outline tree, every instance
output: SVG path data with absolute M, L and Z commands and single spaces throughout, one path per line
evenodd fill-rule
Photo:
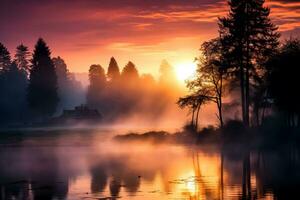
M 191 125 L 193 129 L 193 130 L 197 131 L 198 129 L 198 125 L 199 113 L 202 105 L 203 105 L 209 101 L 210 100 L 208 97 L 207 92 L 204 88 L 203 90 L 199 90 L 191 94 L 184 97 L 179 98 L 179 99 L 177 102 L 180 108 L 185 108 L 187 107 L 192 114 Z
M 67 66 L 64 60 L 59 56 L 57 57 L 52 58 L 52 61 L 55 67 L 56 72 L 58 80 L 58 82 L 67 82 L 69 78 L 69 72 L 67 68 Z
M 48 117 L 52 115 L 56 110 L 57 105 L 59 101 L 57 90 L 57 77 L 54 65 L 51 59 L 51 53 L 49 48 L 45 42 L 41 37 L 36 43 L 33 55 L 32 64 L 28 89 L 28 99 L 29 105 L 31 109 L 34 113 L 43 117 Z
M 287 125 L 290 126 L 300 126 L 300 108 L 299 101 L 300 103 L 299 86 L 299 70 L 300 44 L 300 39 L 290 39 L 284 43 L 284 44 L 280 49 L 279 53 L 274 56 L 267 64 L 268 74 L 268 88 L 270 95 L 280 112 L 284 113 Z
M 25 46 L 22 44 L 18 46 L 17 45 L 16 51 L 15 58 L 14 60 L 18 68 L 19 69 L 24 71 L 27 75 L 28 76 L 30 72 L 30 63 L 29 59 L 30 53 L 27 46 Z
M 250 84 L 254 82 L 263 73 L 263 69 L 261 68 L 266 61 L 271 57 L 278 45 L 278 39 L 280 35 L 277 32 L 277 27 L 269 20 L 270 9 L 264 6 L 265 0 L 231 0 L 229 2 L 230 10 L 228 16 L 220 19 L 219 20 L 221 42 L 224 47 L 224 53 L 230 62 L 228 63 L 229 72 L 235 75 L 240 82 L 242 111 L 243 115 L 243 121 L 246 126 L 249 126 L 250 89 Z
M 15 62 L 11 62 L 13 63 L 8 67 L 0 75 L 0 90 L 1 94 L 0 103 L 0 114 L 1 112 L 0 121 L 3 122 L 19 122 L 24 120 L 25 118 L 27 108 L 26 99 L 26 94 L 27 80 L 26 73 L 18 68 Z
M 175 71 L 174 71 L 173 67 L 169 64 L 167 60 L 162 60 L 159 70 L 160 74 L 159 80 L 159 84 L 164 85 L 168 85 L 166 86 L 173 85 L 174 85 L 175 82 L 177 82 L 176 79 Z
M 120 72 L 119 67 L 114 57 L 111 57 L 110 62 L 108 67 L 107 76 L 109 81 L 113 81 L 118 80 L 120 76 Z
M 131 80 L 137 80 L 139 77 L 139 75 L 135 65 L 134 65 L 130 60 L 124 68 L 123 67 L 122 73 L 122 77 L 126 80 L 130 81 Z
M 208 102 L 212 102 L 216 103 L 218 110 L 217 116 L 220 123 L 220 127 L 223 127 L 224 121 L 223 123 L 222 106 L 222 99 L 224 91 L 224 80 L 226 69 L 224 66 L 226 61 L 222 56 L 222 46 L 218 37 L 202 44 L 200 49 L 202 54 L 197 58 L 198 64 L 197 72 L 192 80 L 187 81 L 187 87 L 191 93 L 187 96 L 179 99 L 178 103 L 180 107 L 189 107 L 192 112 L 192 125 L 196 123 L 196 130 L 198 125 L 198 117 L 201 105 L 202 105 Z
M 88 105 L 99 107 L 99 104 L 101 104 L 102 98 L 102 94 L 104 90 L 106 85 L 106 81 L 105 72 L 103 68 L 99 65 L 93 64 L 95 65 L 91 65 L 89 71 L 89 79 L 90 83 L 88 89 L 87 97 L 87 101 Z
M 83 90 L 81 85 L 69 71 L 67 65 L 64 60 L 60 57 L 59 56 L 52 59 L 56 71 L 58 83 L 58 93 L 60 101 L 58 107 L 61 111 L 61 109 L 72 108 L 75 106 L 83 103 L 85 99 L 85 94 L 83 94 Z
M 224 91 L 225 83 L 224 79 L 225 79 L 226 68 L 224 67 L 226 62 L 225 58 L 223 57 L 222 50 L 222 46 L 218 37 L 202 44 L 201 49 L 202 55 L 198 59 L 198 67 L 197 72 L 196 79 L 190 83 L 190 87 L 198 87 L 201 91 L 201 87 L 206 89 L 208 94 L 207 98 L 215 103 L 216 103 L 218 111 L 217 117 L 220 123 L 220 127 L 223 127 L 224 121 L 223 122 L 222 106 L 223 102 L 222 100 Z
M 1 43 L 0 44 L 0 72 L 2 72 L 6 70 L 10 67 L 11 63 L 11 59 L 10 54 L 6 47 Z

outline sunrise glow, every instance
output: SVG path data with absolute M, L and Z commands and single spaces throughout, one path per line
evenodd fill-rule
M 300 35 L 300 0 L 89 0 L 44 0 L 36 1 L 0 0 L 0 200 L 112 199 L 133 200 L 160 200 L 181 199 L 191 200 L 258 199 L 262 200 L 281 199 L 298 199 L 300 183 L 300 108 L 299 81 Z
M 178 81 L 183 82 L 191 78 L 195 75 L 197 67 L 197 64 L 195 62 L 189 61 L 191 62 L 185 62 L 179 63 L 176 65 L 175 66 L 176 78 L 177 76 Z

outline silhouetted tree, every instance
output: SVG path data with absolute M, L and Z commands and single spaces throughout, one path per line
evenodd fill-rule
M 53 58 L 52 60 L 54 64 L 57 76 L 58 82 L 58 93 L 60 101 L 58 107 L 60 109 L 72 108 L 73 107 L 80 104 L 84 103 L 85 95 L 84 93 L 83 95 L 83 90 L 81 85 L 69 71 L 67 66 L 65 62 L 60 56 Z
M 0 44 L 0 72 L 4 71 L 9 68 L 9 67 L 11 64 L 11 59 L 10 54 L 6 47 L 1 43 Z
M 124 68 L 123 67 L 122 73 L 122 77 L 126 80 L 130 81 L 131 80 L 137 80 L 139 77 L 139 75 L 135 65 L 134 65 L 130 60 Z
M 207 98 L 216 103 L 218 111 L 217 115 L 221 128 L 224 124 L 223 120 L 222 107 L 223 102 L 222 100 L 224 91 L 225 83 L 224 79 L 225 79 L 226 68 L 224 67 L 226 62 L 222 55 L 222 46 L 218 37 L 202 44 L 201 49 L 202 55 L 198 59 L 199 62 L 195 81 L 194 79 L 192 82 L 191 80 L 190 87 L 195 87 L 199 89 L 206 88 L 208 94 Z
M 59 101 L 57 90 L 57 76 L 55 70 L 55 68 L 50 56 L 51 54 L 49 47 L 46 44 L 44 40 L 40 38 L 36 43 L 33 55 L 32 64 L 28 89 L 28 99 L 29 105 L 31 109 L 35 114 L 40 115 L 44 117 L 48 117 L 52 115 L 56 110 L 57 105 Z
M 55 67 L 58 80 L 58 81 L 62 81 L 67 82 L 68 80 L 68 72 L 69 74 L 66 63 L 65 62 L 62 58 L 58 56 L 59 57 L 56 57 L 52 58 L 53 63 Z
M 1 94 L 0 103 L 0 121 L 8 123 L 13 122 L 19 122 L 24 121 L 26 113 L 27 108 L 26 99 L 26 95 L 27 79 L 26 74 L 23 70 L 19 70 L 15 62 L 11 62 L 13 63 L 4 71 L 0 75 L 0 90 Z
M 300 126 L 300 106 L 299 83 L 299 70 L 300 44 L 300 39 L 292 39 L 285 42 L 285 44 L 281 47 L 280 52 L 273 57 L 267 64 L 268 72 L 269 72 L 268 79 L 268 88 L 270 92 L 271 97 L 273 98 L 278 109 L 285 114 L 286 120 L 288 126 Z
M 200 90 L 184 97 L 179 98 L 178 102 L 176 103 L 178 104 L 180 108 L 188 108 L 192 115 L 191 123 L 192 129 L 197 131 L 198 127 L 199 111 L 200 113 L 201 106 L 208 102 L 209 100 L 209 98 L 207 98 L 207 94 L 206 94 L 205 90 Z
M 25 46 L 22 44 L 18 46 L 17 45 L 16 51 L 15 58 L 14 60 L 17 65 L 17 66 L 19 69 L 24 71 L 27 75 L 28 76 L 30 72 L 30 63 L 29 59 L 30 53 L 27 46 Z
M 102 100 L 102 95 L 106 85 L 106 81 L 105 72 L 103 68 L 99 65 L 94 65 L 91 65 L 89 71 L 89 79 L 90 83 L 88 89 L 87 97 L 87 101 L 88 105 L 99 107 L 99 104 L 103 103 Z
M 259 78 L 263 64 L 271 56 L 278 45 L 278 41 L 279 35 L 276 31 L 277 27 L 271 23 L 270 18 L 269 20 L 270 9 L 264 6 L 265 0 L 231 0 L 229 3 L 230 9 L 228 17 L 220 18 L 220 35 L 222 44 L 224 47 L 224 53 L 230 61 L 229 67 L 231 72 L 237 77 L 240 82 L 241 96 L 243 119 L 244 125 L 249 126 L 250 87 L 250 83 L 255 82 L 256 78 Z
M 110 62 L 108 67 L 107 76 L 109 81 L 113 81 L 118 80 L 120 76 L 120 72 L 119 67 L 114 57 L 111 57 Z
M 195 76 L 192 80 L 187 81 L 187 87 L 191 94 L 179 99 L 178 103 L 180 107 L 189 107 L 192 112 L 192 125 L 196 124 L 195 126 L 197 130 L 199 112 L 202 105 L 210 101 L 216 103 L 218 110 L 217 116 L 220 123 L 220 127 L 224 126 L 223 125 L 222 105 L 222 101 L 224 90 L 224 80 L 226 69 L 224 66 L 225 60 L 222 56 L 222 46 L 218 37 L 202 44 L 200 51 L 201 50 L 202 55 L 197 58 L 198 64 L 197 72 Z

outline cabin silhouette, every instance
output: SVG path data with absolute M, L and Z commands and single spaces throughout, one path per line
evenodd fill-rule
M 51 124 L 73 124 L 79 122 L 92 123 L 96 123 L 101 121 L 102 120 L 102 116 L 98 110 L 96 109 L 91 109 L 87 106 L 83 104 L 79 106 L 77 106 L 73 109 L 65 109 L 60 116 L 53 118 L 50 121 Z
M 97 109 L 91 109 L 87 107 L 89 106 L 83 105 L 79 105 L 81 106 L 77 106 L 72 110 L 63 110 L 63 112 L 60 118 L 67 119 L 79 119 L 77 120 L 84 119 L 84 120 L 91 119 L 98 119 L 102 118 L 101 114 L 99 113 Z

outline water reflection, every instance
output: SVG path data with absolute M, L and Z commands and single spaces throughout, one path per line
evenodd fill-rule
M 170 145 L 132 144 L 113 144 L 106 141 L 96 133 L 87 135 L 79 133 L 71 135 L 56 135 L 52 137 L 26 137 L 18 142 L 14 141 L 0 146 L 0 200 L 17 199 L 25 200 L 80 199 L 188 199 L 194 200 L 209 199 L 292 199 L 299 194 L 297 190 L 300 185 L 299 160 L 299 149 L 295 147 L 289 147 L 274 151 L 260 151 L 250 152 L 226 148 L 221 148 L 210 146 L 193 147 Z

